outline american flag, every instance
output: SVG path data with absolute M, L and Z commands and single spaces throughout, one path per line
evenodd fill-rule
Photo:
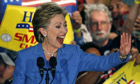
M 46 2 L 55 2 L 61 6 L 66 8 L 66 10 L 70 13 L 71 13 L 76 10 L 77 10 L 77 6 L 76 2 L 78 1 L 75 0 L 1 0 L 0 11 L 0 16 L 1 14 L 0 19 L 0 24 L 3 18 L 4 14 L 7 4 L 14 5 L 18 5 L 32 7 L 36 7 Z
M 70 5 L 68 6 L 72 5 L 76 5 L 76 1 L 74 0 L 23 0 L 22 2 L 22 6 L 28 6 L 35 7 L 40 5 L 46 2 L 55 2 L 63 7 L 66 6 Z

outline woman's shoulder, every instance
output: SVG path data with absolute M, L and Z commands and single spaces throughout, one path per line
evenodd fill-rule
M 28 60 L 31 59 L 36 59 L 36 57 L 40 56 L 41 50 L 41 48 L 40 48 L 39 44 L 36 45 L 31 47 L 18 51 L 18 55 L 17 58 L 20 59 L 21 59 L 25 61 L 26 59 L 26 62 L 28 58 Z
M 24 54 L 35 53 L 40 51 L 41 49 L 41 44 L 37 44 L 37 45 L 31 47 L 18 51 L 18 55 L 19 53 Z

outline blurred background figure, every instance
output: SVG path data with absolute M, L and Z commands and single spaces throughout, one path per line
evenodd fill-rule
M 133 13 L 134 14 L 129 14 L 132 12 L 137 11 L 138 13 L 138 15 L 135 22 L 134 21 L 134 25 L 131 26 L 133 26 L 132 31 L 133 41 L 132 39 L 133 46 L 137 48 L 139 51 L 140 53 L 140 18 L 139 13 L 140 15 L 139 10 L 140 12 L 139 8 L 139 4 L 134 4 L 134 0 L 117 0 L 119 1 L 112 0 L 110 5 L 109 8 L 112 13 L 112 19 L 113 17 L 112 26 L 111 32 L 112 34 L 110 36 L 111 39 L 113 39 L 119 35 L 121 30 L 122 30 L 122 25 L 123 27 L 124 23 L 127 19 L 127 18 L 131 19 L 131 20 L 135 18 L 137 16 Z M 127 24 L 128 28 L 130 25 Z M 130 15 L 130 17 L 127 16 Z M 138 1 L 140 0 L 136 0 Z M 138 11 L 137 10 L 138 8 Z
M 111 0 L 111 2 L 109 6 L 108 6 L 110 11 L 112 12 L 112 16 L 113 20 L 112 23 L 112 27 L 111 32 L 114 33 L 111 38 L 114 39 L 116 37 L 117 37 L 118 34 L 120 34 L 121 28 L 123 26 L 124 22 L 127 18 L 133 4 L 134 4 L 134 0 Z M 117 35 L 114 35 L 115 34 Z
M 12 77 L 15 67 L 15 63 L 14 63 L 17 56 L 17 53 L 13 51 L 3 48 L 0 47 L 0 84 L 11 84 L 13 77 Z
M 77 45 L 81 45 L 87 42 L 91 42 L 92 40 L 92 39 L 88 30 L 85 24 L 82 23 L 82 18 L 79 11 L 76 11 L 72 13 L 72 17 L 70 18 L 74 21 L 72 22 L 74 33 L 74 39 Z M 83 37 L 82 39 L 80 38 Z

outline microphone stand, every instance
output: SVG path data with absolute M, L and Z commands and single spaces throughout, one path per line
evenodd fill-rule
M 49 84 L 49 78 L 48 69 L 46 75 L 45 81 L 46 79 L 46 84 Z
M 49 84 L 49 75 L 48 71 L 51 70 L 50 68 L 48 69 L 45 68 L 43 69 L 47 71 L 45 81 L 46 79 L 46 84 Z
M 52 56 L 50 59 L 50 64 L 51 68 L 45 69 L 47 68 L 43 68 L 44 64 L 44 59 L 41 57 L 40 56 L 37 60 L 37 66 L 39 67 L 39 71 L 41 76 L 41 80 L 39 84 L 42 82 L 43 78 L 43 76 L 44 70 L 47 71 L 45 79 L 46 80 L 46 84 L 49 84 L 49 74 L 48 71 L 51 70 L 52 72 L 52 77 L 53 79 L 50 83 L 51 84 L 53 81 L 55 76 L 55 72 L 56 68 L 55 68 L 57 64 L 56 58 L 52 55 L 54 54 L 50 55 Z M 54 60 L 54 64 L 53 62 Z

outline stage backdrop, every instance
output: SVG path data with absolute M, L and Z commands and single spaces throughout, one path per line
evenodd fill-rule
M 139 65 L 135 66 L 134 65 L 134 61 L 130 61 L 126 64 L 120 69 L 111 77 L 106 81 L 102 84 L 140 84 L 140 66 Z
M 7 5 L 7 7 L 1 24 L 0 31 L 0 47 L 3 47 L 14 51 L 18 51 L 35 45 L 37 44 L 37 40 L 36 42 L 33 32 L 33 27 L 31 23 L 32 19 L 34 15 L 34 13 L 36 9 L 35 7 L 28 7 L 13 5 Z M 65 19 L 66 19 L 66 22 L 67 20 L 68 32 L 64 41 L 65 44 L 69 44 L 73 39 L 73 32 L 71 23 L 70 18 L 68 13 Z

